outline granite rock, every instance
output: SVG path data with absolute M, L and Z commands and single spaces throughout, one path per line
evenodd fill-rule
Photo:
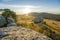
M 26 28 L 22 27 L 18 27 L 14 26 L 16 27 L 12 27 L 0 28 L 0 29 L 3 33 L 3 34 L 7 35 L 3 37 L 3 35 L 0 39 L 1 40 L 52 40 L 52 39 L 42 34 L 31 29 Z M 0 31 L 0 33 L 1 33 L 1 32 Z
M 14 19 L 10 17 L 6 18 L 8 19 L 8 22 L 7 27 L 14 26 L 16 26 L 17 25 L 14 20 Z
M 2 16 L 0 16 L 0 27 L 6 24 L 6 19 Z

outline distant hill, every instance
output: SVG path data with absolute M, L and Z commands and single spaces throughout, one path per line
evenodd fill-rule
M 50 19 L 60 21 L 60 14 L 55 14 L 43 12 L 39 13 L 37 12 L 33 12 L 28 15 L 31 15 L 37 17 L 41 16 L 42 17 L 46 19 Z

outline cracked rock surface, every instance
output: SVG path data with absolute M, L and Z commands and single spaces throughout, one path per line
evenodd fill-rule
M 13 26 L 15 27 L 10 27 L 0 28 L 0 40 L 53 40 L 48 37 L 42 34 L 32 30 L 33 29 L 30 29 L 22 27 L 17 27 Z

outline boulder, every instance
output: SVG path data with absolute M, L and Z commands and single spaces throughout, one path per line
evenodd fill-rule
M 43 24 L 43 22 L 44 18 L 40 16 L 38 18 L 37 16 L 34 20 L 33 19 L 34 23 L 39 24 Z
M 14 20 L 14 19 L 10 17 L 6 18 L 8 19 L 8 22 L 7 27 L 14 26 L 16 26 L 17 25 Z
M 1 27 L 6 24 L 6 19 L 2 16 L 0 16 L 0 27 Z

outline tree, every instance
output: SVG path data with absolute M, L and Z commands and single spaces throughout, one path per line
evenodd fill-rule
M 15 20 L 16 23 L 16 13 L 13 11 L 10 10 L 10 9 L 3 9 L 4 12 L 2 12 L 2 16 L 4 16 L 5 18 L 7 20 L 8 17 L 12 17 Z M 8 22 L 8 21 L 7 22 Z

